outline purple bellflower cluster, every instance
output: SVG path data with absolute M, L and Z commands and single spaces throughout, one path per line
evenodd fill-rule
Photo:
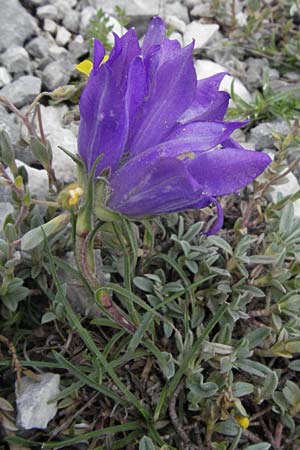
M 108 59 L 104 64 L 105 49 L 99 41 L 94 41 L 93 67 L 80 100 L 80 111 L 81 117 L 78 141 L 79 153 L 89 172 L 98 156 L 103 155 L 96 168 L 96 176 L 108 169 L 108 180 L 110 191 L 106 206 L 131 218 L 137 218 L 206 207 L 212 203 L 217 206 L 218 218 L 210 233 L 215 233 L 223 224 L 222 208 L 215 198 L 236 191 L 244 187 L 264 171 L 271 160 L 265 153 L 246 150 L 230 138 L 231 133 L 246 122 L 225 122 L 224 118 L 230 98 L 229 94 L 218 89 L 226 73 L 222 73 L 197 81 L 192 55 L 193 43 L 182 49 L 178 41 L 166 38 L 165 23 L 156 16 L 150 23 L 141 48 L 134 29 L 130 29 L 122 38 L 115 35 L 115 44 Z

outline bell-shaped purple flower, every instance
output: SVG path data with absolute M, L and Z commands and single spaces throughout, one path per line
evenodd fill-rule
M 270 162 L 269 156 L 264 153 L 246 150 L 229 138 L 232 132 L 244 124 L 243 122 L 225 122 L 224 117 L 229 103 L 229 94 L 218 89 L 226 73 L 221 73 L 197 82 L 192 55 L 193 43 L 181 49 L 179 42 L 165 38 L 165 23 L 157 16 L 151 21 L 141 48 L 133 28 L 120 38 L 115 35 L 115 44 L 107 62 L 102 63 L 105 51 L 101 43 L 95 40 L 94 47 L 93 69 L 80 99 L 80 109 L 81 117 L 78 142 L 79 153 L 90 172 L 97 156 L 104 154 L 96 169 L 96 175 L 109 168 L 108 180 L 111 192 L 106 207 L 131 217 L 140 217 L 205 207 L 212 203 L 217 205 L 218 219 L 211 232 L 216 232 L 223 224 L 222 210 L 215 197 L 234 192 L 244 187 L 259 175 Z

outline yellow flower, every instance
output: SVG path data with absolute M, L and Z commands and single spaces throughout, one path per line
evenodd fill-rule
M 246 417 L 242 416 L 235 416 L 235 420 L 238 422 L 241 427 L 241 428 L 246 429 L 248 428 L 250 424 L 250 420 Z
M 92 60 L 86 59 L 75 66 L 77 70 L 84 74 L 84 75 L 89 76 L 92 70 L 93 66 Z M 105 55 L 102 62 L 103 63 L 107 61 L 109 57 L 109 55 Z

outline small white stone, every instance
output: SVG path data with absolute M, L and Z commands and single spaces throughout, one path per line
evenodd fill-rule
M 75 164 L 72 159 L 67 156 L 58 146 L 61 146 L 75 154 L 77 150 L 77 140 L 75 134 L 69 129 L 63 127 L 62 122 L 64 114 L 69 110 L 65 105 L 62 106 L 49 106 L 47 107 L 41 106 L 41 110 L 44 132 L 52 147 L 53 155 L 53 167 L 58 179 L 67 183 L 70 183 L 76 179 L 76 169 Z
M 64 47 L 70 40 L 72 35 L 65 27 L 59 26 L 57 32 L 56 37 L 56 41 L 58 45 Z
M 38 7 L 36 12 L 38 17 L 41 19 L 46 19 L 46 18 L 54 20 L 57 19 L 58 11 L 55 5 L 48 5 L 50 4 Z
M 9 73 L 5 67 L 0 67 L 0 88 L 8 84 L 12 81 L 12 79 Z
M 238 26 L 242 27 L 247 25 L 247 14 L 244 12 L 241 11 L 236 14 L 236 21 L 238 25 Z
M 36 381 L 28 377 L 22 377 L 19 384 L 19 386 L 16 382 L 17 422 L 19 427 L 28 430 L 33 428 L 46 429 L 50 420 L 53 419 L 57 412 L 57 402 L 50 402 L 54 397 L 58 395 L 60 391 L 59 389 L 60 377 L 58 374 L 46 373 L 38 376 L 40 381 Z
M 49 184 L 48 183 L 48 177 L 47 172 L 43 169 L 39 170 L 31 167 L 26 164 L 22 161 L 16 160 L 17 167 L 24 166 L 27 172 L 28 176 L 28 187 L 31 195 L 39 199 L 43 199 L 47 196 Z M 10 177 L 14 177 L 8 168 L 7 171 Z
M 81 34 L 83 34 L 90 23 L 91 19 L 96 16 L 97 10 L 91 6 L 87 6 L 89 7 L 86 7 L 82 10 L 80 20 L 80 30 Z
M 181 33 L 175 31 L 171 33 L 169 37 L 170 40 L 177 40 L 180 44 L 182 48 L 183 46 L 183 38 Z
M 173 15 L 168 15 L 165 21 L 167 25 L 173 29 L 173 30 L 178 31 L 183 34 L 184 33 L 186 29 L 186 25 L 184 21 Z
M 57 29 L 57 24 L 52 20 L 48 18 L 45 18 L 44 23 L 44 30 L 48 32 L 53 35 L 56 33 Z
M 233 89 L 235 94 L 242 98 L 244 101 L 248 103 L 252 101 L 251 95 L 246 88 L 238 78 L 230 76 L 231 75 L 226 75 L 223 80 L 220 86 L 220 90 L 226 91 L 230 93 L 233 79 L 234 81 Z M 221 72 L 229 72 L 226 68 L 212 61 L 208 60 L 198 60 L 195 62 L 195 66 L 197 77 L 197 79 L 203 79 Z M 231 100 L 231 105 L 233 104 Z
M 107 25 L 108 27 L 112 27 L 112 29 L 110 33 L 109 33 L 107 37 L 108 41 L 111 45 L 114 45 L 114 37 L 113 33 L 117 34 L 120 37 L 126 33 L 126 28 L 122 26 L 118 20 L 111 16 L 107 16 L 109 20 L 108 19 Z
M 57 46 L 59 45 L 54 44 L 49 47 L 49 55 L 56 60 L 61 59 L 62 59 L 68 55 L 68 51 L 63 47 Z
M 194 50 L 198 50 L 206 46 L 211 39 L 219 29 L 219 24 L 203 24 L 197 21 L 194 21 L 187 25 L 184 34 L 184 44 L 187 45 L 192 42 L 194 38 L 195 42 Z

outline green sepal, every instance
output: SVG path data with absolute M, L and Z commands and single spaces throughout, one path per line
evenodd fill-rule
M 9 167 L 14 176 L 16 175 L 18 170 L 15 161 L 15 154 L 14 149 L 9 136 L 7 132 L 3 129 L 1 129 L 0 132 L 0 157 L 1 161 Z
M 32 136 L 30 140 L 30 147 L 34 156 L 35 156 L 45 169 L 47 170 L 51 167 L 52 163 L 53 157 L 52 149 L 49 140 L 48 142 L 47 140 L 45 145 L 38 139 L 36 137 Z
M 105 222 L 114 222 L 122 220 L 120 214 L 112 210 L 105 206 L 106 204 L 108 193 L 108 189 L 107 182 L 106 178 L 102 177 L 97 179 L 95 185 L 94 190 L 94 194 L 93 211 L 96 217 Z
M 24 251 L 28 251 L 33 249 L 43 242 L 44 242 L 44 236 L 48 237 L 47 238 L 61 230 L 66 226 L 70 219 L 70 213 L 64 213 L 59 215 L 43 225 L 37 227 L 31 230 L 24 235 L 21 241 L 21 249 Z

